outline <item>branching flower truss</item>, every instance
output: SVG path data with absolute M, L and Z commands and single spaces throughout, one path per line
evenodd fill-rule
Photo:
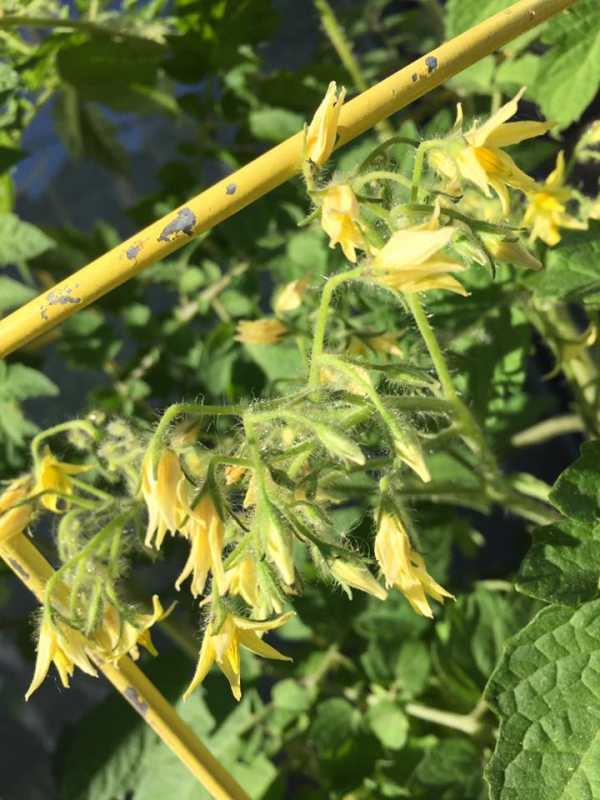
M 571 198 L 560 153 L 554 171 L 542 185 L 521 170 L 503 148 L 550 130 L 546 122 L 511 122 L 523 91 L 485 121 L 465 129 L 460 105 L 455 125 L 446 137 L 420 142 L 395 137 L 377 147 L 353 173 L 328 182 L 324 168 L 333 150 L 344 93 L 333 82 L 306 131 L 303 172 L 313 209 L 306 224 L 318 218 L 332 248 L 340 247 L 350 267 L 328 278 L 321 289 L 302 277 L 276 291 L 271 318 L 240 322 L 236 340 L 259 347 L 295 340 L 306 357 L 306 377 L 294 392 L 235 407 L 185 403 L 169 407 L 153 432 L 122 420 L 106 421 L 93 414 L 41 432 L 32 442 L 32 472 L 13 481 L 0 497 L 0 545 L 49 514 L 57 518 L 57 550 L 62 565 L 48 585 L 40 621 L 35 672 L 27 697 L 38 687 L 53 663 L 66 687 L 75 667 L 93 676 L 101 661 L 117 662 L 126 652 L 137 659 L 140 645 L 155 653 L 149 630 L 168 613 L 155 595 L 152 612 L 143 612 L 127 598 L 121 580 L 133 550 L 160 550 L 167 536 L 184 537 L 190 552 L 176 583 L 177 590 L 189 589 L 202 608 L 204 630 L 197 668 L 186 694 L 198 687 L 214 663 L 223 671 L 237 700 L 241 697 L 240 647 L 271 660 L 287 658 L 262 638 L 285 623 L 293 613 L 284 609 L 302 587 L 298 565 L 310 558 L 323 578 L 347 591 L 360 590 L 385 601 L 388 591 L 401 591 L 416 612 L 432 618 L 432 600 L 440 604 L 453 596 L 430 575 L 404 495 L 410 491 L 436 494 L 428 459 L 451 442 L 462 444 L 479 479 L 482 497 L 536 522 L 553 518 L 548 505 L 523 493 L 501 471 L 481 427 L 458 392 L 421 300 L 429 292 L 453 292 L 470 302 L 461 276 L 468 268 L 494 271 L 497 260 L 518 270 L 542 267 L 524 242 L 540 238 L 551 246 L 560 239 L 560 228 L 584 225 L 566 210 Z M 416 326 L 434 369 L 411 364 L 399 330 L 364 330 L 331 310 L 333 294 L 345 283 L 382 303 L 396 303 L 404 325 Z M 358 501 L 371 508 L 374 536 L 372 556 L 333 530 L 331 511 Z M 399 144 L 415 152 L 411 177 L 389 168 L 388 149 Z M 64 434 L 82 455 L 82 465 L 61 462 L 51 447 Z

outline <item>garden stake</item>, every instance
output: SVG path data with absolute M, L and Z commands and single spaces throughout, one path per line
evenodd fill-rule
M 143 719 L 163 741 L 172 752 L 177 755 L 215 800 L 251 800 L 247 794 L 181 718 L 153 684 L 128 656 L 123 656 L 116 666 L 93 659 L 97 667 Z M 0 547 L 0 556 L 39 601 L 43 601 L 46 584 L 54 573 L 53 568 L 30 540 L 22 533 L 14 536 Z
M 303 133 L 299 132 L 242 168 L 84 267 L 8 316 L 0 324 L 0 359 L 53 328 L 63 320 L 176 250 L 198 234 L 205 232 L 300 172 L 303 148 Z M 345 104 L 341 110 L 338 147 L 345 144 L 495 50 L 573 4 L 577 0 L 521 0 L 508 8 L 435 49 Z

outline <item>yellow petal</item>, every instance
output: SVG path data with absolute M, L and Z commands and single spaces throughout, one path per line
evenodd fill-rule
M 33 693 L 41 685 L 47 674 L 50 666 L 58 648 L 56 638 L 53 630 L 49 622 L 44 619 L 41 624 L 38 638 L 37 649 L 37 653 L 34 674 L 30 685 L 25 695 L 27 701 Z
M 187 699 L 196 688 L 202 683 L 215 661 L 216 656 L 209 625 L 206 630 L 203 639 L 195 672 L 193 677 L 188 687 L 183 695 L 183 699 Z
M 239 640 L 242 645 L 255 654 L 262 657 L 276 660 L 293 661 L 290 657 L 284 655 L 267 643 L 262 641 L 254 631 L 244 630 L 239 631 Z
M 483 125 L 479 126 L 476 125 L 464 136 L 470 144 L 475 147 L 480 147 L 485 145 L 490 135 L 517 112 L 518 108 L 518 103 L 526 90 L 524 86 L 512 100 L 508 102 L 497 110 Z
M 450 242 L 456 232 L 454 228 L 447 226 L 434 231 L 409 229 L 401 230 L 394 234 L 382 249 L 377 254 L 373 263 L 373 269 L 380 271 L 386 271 L 401 270 L 419 264 L 428 259 Z
M 555 124 L 550 122 L 528 121 L 517 121 L 519 122 L 505 123 L 491 133 L 485 141 L 485 145 L 489 147 L 504 147 L 516 144 L 527 139 L 542 135 L 549 131 Z

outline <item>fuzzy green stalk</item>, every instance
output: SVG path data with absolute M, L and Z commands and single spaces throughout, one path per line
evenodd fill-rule
M 360 266 L 351 270 L 337 274 L 328 279 L 324 287 L 318 312 L 315 327 L 312 346 L 311 361 L 308 384 L 309 389 L 314 390 L 318 388 L 320 382 L 319 377 L 319 371 L 320 367 L 319 362 L 323 353 L 325 336 L 330 305 L 333 294 L 337 287 L 346 282 L 358 278 L 362 273 L 364 267 Z

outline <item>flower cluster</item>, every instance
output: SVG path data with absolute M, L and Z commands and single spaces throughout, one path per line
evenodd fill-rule
M 44 513 L 55 514 L 60 568 L 48 585 L 39 630 L 36 667 L 27 697 L 39 686 L 53 663 L 66 687 L 76 666 L 93 676 L 100 661 L 115 663 L 127 655 L 138 659 L 141 646 L 155 655 L 150 630 L 169 614 L 155 594 L 150 612 L 122 600 L 118 587 L 129 549 L 164 550 L 168 536 L 178 538 L 188 553 L 173 587 L 179 592 L 185 586 L 205 617 L 197 668 L 185 696 L 199 687 L 214 663 L 224 672 L 236 700 L 241 698 L 240 647 L 269 660 L 288 659 L 262 637 L 290 620 L 289 600 L 303 589 L 297 563 L 312 560 L 316 573 L 351 595 L 356 589 L 384 602 L 390 591 L 399 590 L 418 614 L 433 617 L 432 600 L 440 604 L 454 596 L 432 577 L 418 548 L 409 514 L 395 495 L 396 487 L 421 489 L 433 480 L 428 451 L 445 436 L 458 435 L 478 455 L 484 447 L 468 411 L 451 384 L 418 297 L 437 290 L 468 298 L 468 270 L 473 262 L 495 269 L 495 261 L 536 270 L 542 263 L 530 249 L 539 239 L 551 246 L 560 240 L 560 229 L 584 226 L 568 209 L 574 195 L 566 183 L 564 155 L 559 153 L 554 170 L 542 184 L 521 170 L 504 148 L 549 131 L 550 122 L 511 122 L 524 90 L 487 120 L 464 130 L 462 108 L 448 137 L 417 143 L 412 180 L 390 170 L 369 170 L 373 160 L 387 155 L 385 142 L 352 175 L 325 180 L 323 170 L 337 143 L 345 93 L 332 82 L 305 133 L 303 162 L 308 191 L 331 248 L 339 248 L 349 267 L 328 280 L 315 313 L 306 385 L 292 394 L 240 406 L 177 405 L 168 410 L 153 433 L 120 420 L 97 426 L 88 420 L 68 422 L 33 439 L 33 472 L 15 479 L 0 497 L 0 549 Z M 363 329 L 352 321 L 326 342 L 329 307 L 334 288 L 347 281 L 376 296 L 383 294 L 411 310 L 438 374 L 410 363 L 399 331 Z M 239 322 L 235 339 L 250 348 L 309 338 L 298 314 L 315 296 L 308 276 L 301 276 L 279 289 L 273 300 L 273 317 Z M 363 478 L 374 525 L 373 559 L 360 552 L 349 536 L 336 533 L 331 512 L 340 504 L 354 503 L 355 475 Z M 59 460 L 46 443 L 50 435 L 78 430 L 87 458 L 77 464 Z M 236 420 L 223 435 L 208 435 L 205 418 Z M 527 246 L 521 239 L 522 225 L 529 230 Z

